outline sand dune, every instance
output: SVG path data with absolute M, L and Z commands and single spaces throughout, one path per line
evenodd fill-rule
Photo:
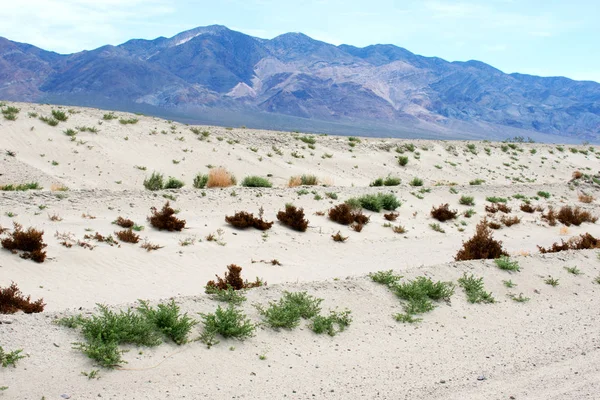
M 0 368 L 0 398 L 53 399 L 65 394 L 74 398 L 252 398 L 511 399 L 594 399 L 600 391 L 600 357 L 598 305 L 600 262 L 594 249 L 540 255 L 538 248 L 585 233 L 600 236 L 598 224 L 549 226 L 539 213 L 520 212 L 521 195 L 543 208 L 573 205 L 600 216 L 598 200 L 583 204 L 578 195 L 598 196 L 600 186 L 593 181 L 600 155 L 598 146 L 382 139 L 341 137 L 206 126 L 192 127 L 151 117 L 115 112 L 117 119 L 103 120 L 108 111 L 10 102 L 20 110 L 15 121 L 0 120 L 0 186 L 38 182 L 42 190 L 0 191 L 0 226 L 10 228 L 13 222 L 43 230 L 48 258 L 41 265 L 0 250 L 0 288 L 16 282 L 23 292 L 48 303 L 43 313 L 0 315 L 0 343 L 7 350 L 22 349 L 29 355 L 13 368 Z M 60 316 L 92 313 L 97 302 L 122 310 L 143 298 L 155 303 L 172 297 L 192 316 L 213 311 L 219 303 L 204 294 L 205 283 L 232 263 L 242 266 L 246 279 L 262 278 L 269 285 L 247 291 L 248 299 L 241 307 L 255 323 L 262 319 L 253 305 L 277 300 L 283 291 L 304 291 L 323 299 L 323 309 L 350 309 L 353 320 L 348 329 L 331 338 L 315 335 L 304 323 L 291 332 L 262 327 L 247 341 L 224 340 L 208 350 L 202 343 L 164 344 L 155 348 L 129 348 L 123 370 L 100 369 L 100 380 L 90 380 L 80 374 L 98 368 L 70 343 L 82 340 L 79 332 L 51 323 Z M 408 279 L 423 275 L 454 283 L 465 273 L 482 277 L 496 304 L 470 304 L 459 286 L 449 302 L 441 302 L 417 324 L 397 323 L 391 315 L 402 312 L 402 304 L 388 289 L 373 282 L 366 274 L 391 269 Z M 502 271 L 490 260 L 455 262 L 453 258 L 484 216 L 491 196 L 503 197 L 520 223 L 492 231 L 521 269 L 520 273 Z M 402 202 L 394 225 L 403 225 L 406 233 L 395 233 L 380 213 L 363 210 L 371 219 L 360 233 L 327 219 L 328 209 L 350 198 L 375 193 L 392 193 Z M 266 220 L 274 221 L 287 202 L 304 208 L 309 224 L 307 232 L 295 232 L 277 222 L 267 231 L 234 229 L 223 218 L 238 211 L 263 212 Z M 221 165 L 241 180 L 254 174 L 271 180 L 273 188 L 193 188 L 194 176 Z M 111 223 L 120 215 L 144 226 L 139 236 L 163 247 L 151 253 L 129 242 L 112 246 L 83 238 L 97 232 L 107 237 L 120 228 Z M 168 199 L 187 225 L 181 233 L 153 230 L 146 220 L 152 206 L 160 208 Z M 183 189 L 148 191 L 142 183 L 155 171 L 184 181 Z M 461 214 L 456 220 L 438 223 L 445 233 L 432 230 L 431 207 L 446 203 Z M 287 187 L 291 176 L 316 175 L 322 185 Z M 61 109 L 69 118 L 51 127 L 38 118 Z M 94 249 L 61 246 L 60 235 L 90 243 Z M 376 178 L 400 177 L 399 186 L 369 187 Z M 473 196 L 474 206 L 459 205 L 460 196 Z M 349 240 L 336 244 L 330 237 L 338 231 Z M 543 283 L 549 275 L 560 280 L 556 288 Z M 508 296 L 522 294 L 531 300 L 519 304 Z M 583 274 L 572 275 L 564 267 L 577 267 Z M 220 237 L 220 244 L 205 239 L 210 233 Z M 518 286 L 509 290 L 502 282 L 510 279 Z M 418 176 L 424 186 L 411 186 L 409 182 Z M 98 132 L 80 131 L 76 127 L 93 127 Z M 399 165 L 398 157 L 408 157 L 406 166 Z M 197 325 L 190 339 L 198 336 L 202 326 Z M 586 175 L 573 182 L 575 170 Z M 470 208 L 475 212 L 469 219 L 462 214 Z M 137 119 L 137 123 L 121 124 L 119 120 Z

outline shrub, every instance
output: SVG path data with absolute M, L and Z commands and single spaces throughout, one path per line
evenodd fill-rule
M 550 226 L 555 226 L 557 223 L 557 218 L 556 220 L 557 215 L 553 208 L 549 206 L 547 213 L 541 215 L 541 218 L 547 221 Z
M 172 300 L 166 304 L 158 304 L 156 309 L 149 306 L 147 302 L 141 301 L 137 311 L 149 321 L 165 335 L 179 345 L 186 343 L 188 334 L 193 326 L 197 324 L 196 321 L 187 316 L 187 312 L 181 315 L 179 306 Z
M 519 266 L 517 261 L 511 261 L 509 257 L 507 256 L 503 256 L 494 260 L 498 268 L 502 270 L 511 271 L 516 271 L 516 272 L 520 271 L 520 266 Z
M 303 232 L 307 230 L 308 225 L 309 221 L 305 219 L 304 211 L 302 208 L 298 209 L 294 206 L 290 204 L 286 204 L 285 211 L 279 211 L 277 214 L 277 218 L 280 222 L 289 227 L 295 230 Z
M 57 126 L 59 122 L 59 121 L 55 119 L 50 117 L 40 116 L 39 119 L 40 120 L 45 123 L 51 126 Z
M 431 300 L 436 301 L 444 300 L 448 301 L 454 292 L 454 285 L 450 282 L 443 282 L 439 281 L 434 283 L 431 278 L 420 276 L 412 280 L 402 283 L 396 283 L 391 286 L 392 291 L 400 298 L 407 302 L 403 306 L 405 313 L 409 315 L 420 314 L 434 310 L 434 305 Z
M 213 168 L 209 170 L 208 177 L 208 181 L 207 179 L 206 187 L 210 188 L 215 187 L 227 187 L 232 186 L 236 184 L 236 180 L 234 176 L 224 168 L 219 167 L 217 168 Z
M 455 258 L 456 261 L 472 260 L 479 259 L 494 259 L 503 256 L 509 256 L 502 248 L 502 242 L 494 239 L 491 231 L 488 226 L 488 222 L 485 218 L 477 225 L 475 235 L 470 239 L 463 243 L 463 248 L 459 250 Z
M 552 253 L 569 250 L 573 250 L 594 249 L 600 248 L 600 240 L 588 233 L 586 233 L 578 236 L 570 238 L 567 242 L 561 239 L 561 243 L 554 243 L 550 248 L 544 248 L 540 246 L 537 246 L 541 254 L 542 253 Z
M 374 282 L 385 285 L 391 287 L 401 280 L 402 276 L 395 274 L 391 269 L 386 271 L 380 271 L 368 274 L 369 276 Z
M 118 118 L 113 112 L 109 112 L 104 114 L 102 119 L 105 120 L 113 120 Z
M 330 336 L 335 336 L 339 332 L 344 331 L 346 327 L 348 327 L 352 321 L 352 318 L 350 317 L 351 311 L 347 310 L 341 311 L 343 312 L 331 311 L 328 317 L 318 315 L 314 317 L 310 325 L 311 330 L 318 334 L 326 333 Z
M 208 175 L 198 173 L 195 177 L 193 183 L 193 187 L 199 189 L 200 189 L 204 188 L 207 184 L 209 177 Z
M 486 205 L 485 208 L 486 212 L 494 214 L 500 211 L 504 213 L 511 213 L 512 209 L 507 206 L 506 204 L 502 203 L 497 203 L 490 205 Z
M 502 226 L 501 224 L 496 221 L 492 220 L 488 222 L 488 227 L 492 229 L 497 230 L 501 228 Z
M 30 259 L 36 262 L 41 263 L 46 259 L 46 252 L 41 250 L 47 246 L 43 241 L 43 231 L 39 231 L 31 227 L 26 231 L 22 231 L 22 226 L 14 221 L 14 228 L 13 232 L 9 234 L 9 237 L 2 239 L 1 242 L 2 247 L 14 253 L 17 251 L 22 251 L 21 258 Z
M 490 292 L 485 292 L 483 282 L 483 277 L 475 278 L 472 274 L 468 276 L 464 273 L 462 277 L 458 279 L 458 284 L 463 288 L 467 295 L 468 301 L 471 303 L 494 303 L 495 301 Z
M 261 210 L 261 217 L 259 218 L 254 217 L 253 214 L 245 212 L 244 211 L 235 213 L 233 216 L 226 216 L 225 221 L 236 228 L 243 229 L 250 227 L 253 227 L 259 230 L 267 230 L 271 228 L 274 222 L 267 222 L 263 220 L 262 215 L 262 208 Z
M 548 192 L 542 191 L 538 191 L 537 194 L 539 196 L 547 199 L 551 197 L 551 194 Z
M 143 183 L 144 187 L 148 190 L 154 191 L 158 190 L 162 190 L 164 188 L 163 175 L 159 173 L 155 172 L 153 172 L 150 178 L 145 179 Z
M 267 284 L 257 278 L 253 283 L 242 279 L 241 274 L 242 268 L 234 264 L 228 266 L 223 279 L 216 275 L 217 281 L 208 281 L 205 288 L 207 292 L 214 289 L 225 290 L 231 289 L 238 290 L 259 287 Z
M 134 233 L 131 228 L 120 231 L 114 233 L 121 241 L 129 243 L 133 243 L 135 244 L 139 242 L 140 238 L 140 236 Z
M 164 189 L 179 189 L 183 187 L 185 185 L 184 182 L 173 177 L 169 177 L 169 178 L 165 184 L 164 185 Z
M 535 212 L 535 208 L 528 203 L 522 203 L 520 206 L 520 210 L 527 213 L 533 213 Z
M 360 211 L 354 210 L 349 204 L 343 203 L 334 207 L 329 210 L 329 219 L 335 222 L 345 225 L 349 225 L 355 222 L 357 223 L 366 224 L 370 219 Z
M 0 348 L 0 365 L 5 368 L 11 365 L 16 368 L 16 362 L 21 359 L 26 357 L 20 354 L 24 350 L 20 349 L 14 351 L 8 352 L 5 351 L 1 345 Z M 8 387 L 0 387 L 0 391 L 4 390 Z M 9 114 L 12 115 L 14 114 Z
M 493 196 L 489 197 L 486 197 L 486 201 L 488 201 L 492 203 L 506 203 L 507 201 L 507 199 L 505 198 Z
M 262 177 L 256 176 L 249 176 L 245 177 L 241 184 L 242 186 L 247 187 L 263 187 L 270 188 L 272 187 L 272 183 L 267 179 Z
M 304 174 L 300 177 L 301 185 L 307 185 L 309 186 L 318 185 L 319 181 L 318 178 L 314 175 L 308 175 Z
M 339 230 L 336 234 L 332 235 L 331 236 L 334 241 L 339 242 L 344 242 L 349 238 L 347 237 L 342 236 L 340 231 Z
M 58 121 L 65 122 L 68 120 L 68 117 L 66 113 L 60 110 L 52 110 L 51 113 L 53 118 Z
M 315 317 L 321 310 L 320 305 L 323 299 L 313 297 L 305 292 L 295 292 L 297 293 L 284 292 L 282 298 L 277 302 L 270 302 L 268 308 L 257 307 L 259 312 L 263 317 L 266 324 L 273 328 L 281 328 L 292 329 L 298 326 L 301 319 L 309 319 Z
M 154 207 L 151 208 L 152 215 L 147 218 L 151 225 L 156 228 L 160 230 L 175 231 L 181 231 L 185 226 L 186 222 L 185 220 L 181 220 L 175 217 L 175 211 L 170 206 L 169 200 L 167 201 L 160 212 Z
M 517 224 L 521 222 L 521 219 L 518 217 L 517 216 L 509 217 L 505 215 L 503 215 L 500 220 L 505 226 L 509 227 L 513 225 Z
M 207 314 L 200 314 L 203 320 L 204 330 L 202 339 L 209 347 L 215 343 L 214 337 L 219 334 L 225 338 L 234 338 L 239 340 L 243 340 L 253 336 L 256 327 L 241 310 L 237 309 L 231 304 L 228 308 L 224 309 L 218 306 L 215 313 Z
M 396 212 L 392 212 L 390 213 L 384 214 L 384 218 L 388 221 L 396 221 L 399 215 L 400 214 Z
M 123 218 L 124 217 L 119 216 L 113 223 L 123 228 L 133 228 L 135 224 L 134 223 L 132 220 Z
M 135 124 L 140 121 L 136 118 L 132 118 L 126 119 L 123 118 L 119 119 L 119 122 L 124 125 L 131 124 Z
M 375 212 L 379 212 L 383 209 L 390 211 L 392 211 L 401 206 L 401 202 L 396 198 L 394 194 L 388 193 L 379 193 L 375 194 L 367 194 L 357 198 L 348 199 L 345 203 L 354 208 L 364 208 L 371 211 Z
M 455 209 L 453 211 L 449 209 L 449 204 L 448 203 L 440 205 L 436 208 L 432 206 L 431 216 L 435 219 L 441 222 L 444 222 L 448 220 L 455 219 L 458 213 Z
M 415 177 L 409 182 L 410 186 L 417 187 L 423 186 L 423 180 L 417 177 Z
M 378 178 L 369 185 L 375 187 L 386 186 L 396 186 L 400 185 L 401 181 L 401 179 L 400 178 L 388 176 L 389 177 L 383 178 Z
M 585 222 L 595 223 L 597 221 L 597 217 L 593 216 L 587 211 L 583 210 L 579 207 L 572 208 L 571 206 L 565 206 L 560 209 L 556 218 L 563 224 L 567 226 L 573 225 L 578 226 Z
M 471 185 L 480 185 L 486 181 L 482 179 L 474 179 L 476 180 L 472 180 L 468 183 Z
M 38 313 L 43 311 L 46 304 L 44 303 L 42 298 L 39 299 L 33 302 L 31 300 L 31 296 L 24 297 L 24 296 L 16 284 L 14 283 L 5 288 L 0 287 L 0 314 L 12 314 L 18 311 L 22 311 L 27 314 L 34 313 Z
M 220 289 L 212 287 L 207 287 L 205 291 L 212 296 L 215 300 L 230 303 L 228 304 L 239 305 L 244 302 L 246 298 L 240 290 L 235 290 L 230 286 L 226 289 Z
M 3 191 L 18 191 L 37 190 L 41 190 L 42 188 L 39 184 L 38 182 L 29 182 L 31 183 L 19 184 L 15 185 L 11 184 L 0 186 L 0 190 Z
M 398 164 L 401 166 L 405 166 L 407 165 L 409 160 L 408 156 L 398 156 Z
M 578 200 L 583 203 L 591 203 L 594 201 L 594 197 L 590 195 L 587 195 L 583 193 L 580 193 L 578 196 Z
M 460 200 L 459 198 L 459 203 L 462 205 L 473 206 L 475 205 L 474 198 L 473 196 L 461 196 Z

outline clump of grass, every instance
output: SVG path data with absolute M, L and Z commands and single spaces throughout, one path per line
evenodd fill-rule
M 170 207 L 169 201 L 167 201 L 160 212 L 154 207 L 151 208 L 152 215 L 147 218 L 151 225 L 157 229 L 161 230 L 174 231 L 181 231 L 185 226 L 186 222 L 185 220 L 181 220 L 175 217 L 175 210 Z
M 384 214 L 384 218 L 388 221 L 396 221 L 399 215 L 399 213 L 395 212 L 390 212 L 392 213 L 388 213 Z
M 163 188 L 166 189 L 179 189 L 183 187 L 185 185 L 184 182 L 173 177 L 169 177 L 169 178 L 165 183 Z
M 531 299 L 528 297 L 523 296 L 523 293 L 521 293 L 517 296 L 513 294 L 509 294 L 509 296 L 513 301 L 521 303 L 527 302 Z
M 271 228 L 274 222 L 268 222 L 263 220 L 262 215 L 262 208 L 260 218 L 256 218 L 252 213 L 248 213 L 243 211 L 237 212 L 232 216 L 226 216 L 225 221 L 229 224 L 239 229 L 244 229 L 250 227 L 260 230 L 267 230 Z
M 414 177 L 409 183 L 410 186 L 417 187 L 423 186 L 423 180 L 417 177 Z
M 277 219 L 282 223 L 292 229 L 303 232 L 307 230 L 308 225 L 309 221 L 305 219 L 304 209 L 300 208 L 298 210 L 296 207 L 290 204 L 286 204 L 284 211 L 279 211 L 277 214 Z
M 559 285 L 559 280 L 555 278 L 551 277 L 549 277 L 544 280 L 544 282 L 547 284 L 553 287 L 555 287 Z
M 39 183 L 37 182 L 29 182 L 31 183 L 17 184 L 9 184 L 0 186 L 0 191 L 20 191 L 35 190 L 39 190 L 43 189 Z
M 394 194 L 390 193 L 378 193 L 376 194 L 367 194 L 357 198 L 353 198 L 346 201 L 347 204 L 352 205 L 360 205 L 360 207 L 375 212 L 379 212 L 383 209 L 388 211 L 392 211 L 400 207 L 402 203 L 398 200 Z
M 68 117 L 66 113 L 61 110 L 52 110 L 51 113 L 53 118 L 58 121 L 65 122 L 68 120 Z
M 508 288 L 513 288 L 517 285 L 515 283 L 510 280 L 503 280 L 503 285 Z
M 445 230 L 437 223 L 433 223 L 429 224 L 430 228 L 435 231 L 441 233 L 445 233 Z
M 272 187 L 272 183 L 267 179 L 262 177 L 256 176 L 248 176 L 244 178 L 245 179 L 241 182 L 241 186 L 248 187 L 263 187 L 270 188 Z
M 5 351 L 1 345 L 0 347 L 0 364 L 5 368 L 12 365 L 14 367 L 16 367 L 16 362 L 21 359 L 26 357 L 20 353 L 24 350 L 20 349 L 9 352 Z
M 113 120 L 119 118 L 112 112 L 108 112 L 110 113 L 105 113 L 102 118 L 104 120 Z
M 405 314 L 412 315 L 425 313 L 430 311 L 435 308 L 433 301 L 437 301 L 444 300 L 448 301 L 454 292 L 454 285 L 450 282 L 443 282 L 439 281 L 434 283 L 430 278 L 422 276 L 403 283 L 395 283 L 390 288 L 399 298 L 405 300 L 404 308 Z
M 511 261 L 509 256 L 502 256 L 500 257 L 495 259 L 494 261 L 497 267 L 501 269 L 501 270 L 518 272 L 519 270 L 520 272 L 520 267 L 517 261 Z
M 474 198 L 473 196 L 464 196 L 464 195 L 459 199 L 459 203 L 462 205 L 473 206 L 475 205 Z
M 198 173 L 195 177 L 193 183 L 193 187 L 198 189 L 202 189 L 206 186 L 209 179 L 209 175 Z
M 225 338 L 232 338 L 240 340 L 244 340 L 254 335 L 256 325 L 251 322 L 243 312 L 231 305 L 226 308 L 222 308 L 219 305 L 214 313 L 206 314 L 201 314 L 203 322 L 203 332 L 200 338 L 208 347 L 218 343 L 215 336 L 218 334 Z
M 386 271 L 380 271 L 369 274 L 369 277 L 375 282 L 386 286 L 391 287 L 397 283 L 402 279 L 402 276 L 395 274 L 391 269 Z
M 508 200 L 505 198 L 493 196 L 489 196 L 491 197 L 486 197 L 486 201 L 493 203 L 507 203 Z
M 0 241 L 3 248 L 13 252 L 22 251 L 20 257 L 24 259 L 30 259 L 36 262 L 43 263 L 46 257 L 46 252 L 42 250 L 48 245 L 43 242 L 43 231 L 39 231 L 31 227 L 24 231 L 21 225 L 15 222 L 13 224 L 14 228 L 12 232 L 8 234 L 8 236 Z M 7 230 L 0 228 L 0 234 Z
M 458 213 L 456 210 L 450 210 L 448 203 L 441 205 L 437 207 L 433 207 L 430 213 L 433 218 L 441 222 L 444 222 L 448 220 L 455 219 Z
M 458 279 L 459 285 L 463 288 L 467 295 L 468 301 L 471 303 L 494 303 L 495 301 L 491 293 L 484 290 L 483 277 L 475 278 L 472 274 L 468 276 L 465 272 L 462 277 Z
M 472 260 L 477 259 L 495 259 L 504 256 L 509 256 L 502 247 L 502 242 L 494 239 L 491 231 L 488 226 L 488 222 L 485 218 L 477 225 L 475 235 L 470 239 L 463 243 L 463 248 L 459 250 L 455 258 L 456 261 Z
M 265 323 L 272 328 L 281 328 L 292 329 L 298 326 L 301 319 L 309 319 L 315 317 L 321 310 L 320 305 L 323 300 L 307 294 L 306 292 L 284 292 L 282 298 L 277 302 L 270 302 L 268 308 L 257 307 L 259 312 L 263 317 Z
M 398 161 L 398 164 L 401 166 L 405 166 L 407 165 L 409 160 L 408 156 L 399 156 L 397 157 Z
M 576 267 L 565 267 L 565 270 L 571 274 L 576 275 L 580 275 L 582 274 L 581 270 L 580 270 Z
M 537 195 L 546 199 L 550 198 L 551 196 L 552 195 L 548 192 L 543 191 L 539 191 L 538 190 Z
M 119 123 L 124 125 L 133 124 L 137 124 L 139 121 L 139 119 L 135 118 L 130 118 L 126 119 L 124 118 L 120 118 L 119 121 Z
M 370 186 L 376 187 L 385 186 L 396 186 L 400 185 L 401 181 L 401 179 L 396 177 L 388 176 L 385 178 L 378 178 L 371 183 Z
M 164 176 L 161 174 L 157 172 L 153 172 L 150 178 L 145 179 L 143 183 L 144 187 L 148 190 L 154 191 L 158 190 L 162 190 L 164 187 Z
M 486 181 L 482 179 L 477 178 L 479 179 L 472 180 L 468 183 L 471 185 L 480 185 L 484 183 Z
M 219 167 L 210 169 L 208 176 L 206 187 L 210 188 L 217 187 L 228 187 L 232 186 L 236 184 L 236 180 L 234 176 L 228 171 L 222 167 Z
M 318 315 L 314 317 L 310 325 L 311 330 L 318 334 L 326 333 L 330 336 L 335 336 L 339 332 L 344 331 L 349 326 L 352 321 L 350 310 L 345 310 L 340 312 L 331 310 L 329 316 L 324 316 Z
M 212 289 L 227 290 L 231 289 L 235 290 L 239 290 L 259 287 L 267 284 L 258 278 L 253 282 L 242 279 L 241 274 L 242 268 L 234 264 L 230 264 L 228 267 L 223 279 L 216 275 L 217 281 L 208 281 L 205 288 L 208 294 Z
M 39 120 L 49 125 L 50 126 L 57 126 L 59 122 L 59 121 L 55 119 L 50 117 L 41 116 L 40 115 Z
M 475 214 L 477 213 L 473 210 L 475 209 L 470 209 L 466 210 L 463 214 L 466 218 L 470 218 Z
M 45 305 L 42 298 L 35 301 L 31 301 L 31 296 L 24 296 L 18 287 L 16 283 L 12 282 L 10 286 L 4 288 L 0 286 L 0 314 L 12 314 L 21 311 L 27 314 L 43 312 Z

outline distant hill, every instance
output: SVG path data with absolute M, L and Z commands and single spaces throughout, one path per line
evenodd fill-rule
M 301 33 L 288 33 L 269 40 L 252 37 L 221 26 L 208 26 L 183 32 L 171 38 L 160 37 L 154 40 L 131 40 L 118 46 L 104 46 L 94 50 L 62 55 L 0 37 L 0 99 L 85 105 L 162 114 L 189 120 L 225 124 L 242 124 L 264 128 L 304 129 L 324 132 L 356 129 L 367 135 L 501 138 L 518 135 L 550 140 L 564 138 L 572 141 L 600 141 L 600 83 L 586 81 L 576 81 L 561 77 L 545 78 L 520 74 L 506 74 L 480 61 L 448 62 L 440 58 L 419 56 L 394 45 L 374 45 L 362 48 L 346 45 L 336 46 L 315 40 Z

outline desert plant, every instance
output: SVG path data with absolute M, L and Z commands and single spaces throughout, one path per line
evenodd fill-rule
M 183 344 L 187 341 L 187 337 L 192 327 L 198 323 L 187 315 L 187 313 L 181 314 L 179 307 L 172 298 L 169 303 L 163 304 L 158 304 L 156 308 L 150 307 L 148 302 L 140 300 L 140 305 L 136 310 L 149 321 L 165 335 L 179 345 Z
M 500 220 L 505 226 L 509 227 L 516 224 L 520 223 L 521 219 L 518 217 L 517 216 L 509 217 L 507 215 L 503 215 L 500 219 Z
M 477 259 L 493 259 L 509 255 L 502 249 L 502 242 L 494 239 L 491 231 L 488 226 L 488 222 L 485 218 L 480 221 L 476 228 L 476 233 L 472 238 L 465 242 L 463 242 L 463 248 L 459 250 L 455 258 L 456 261 L 472 260 Z
M 51 113 L 53 118 L 58 121 L 65 122 L 68 120 L 68 117 L 66 113 L 60 110 L 52 110 Z
M 333 207 L 329 211 L 329 219 L 335 222 L 345 225 L 349 225 L 355 222 L 358 223 L 365 224 L 369 222 L 369 218 L 363 214 L 358 210 L 354 210 L 349 204 L 343 203 Z
M 480 185 L 484 183 L 486 181 L 482 179 L 477 178 L 479 179 L 472 180 L 468 183 L 471 185 Z
M 547 221 L 550 226 L 555 226 L 557 223 L 557 214 L 554 210 L 553 207 L 548 207 L 548 211 L 544 214 L 541 215 L 541 218 Z
M 573 225 L 578 226 L 585 222 L 595 223 L 598 218 L 587 211 L 583 210 L 579 207 L 572 208 L 571 206 L 563 206 L 559 211 L 556 217 L 558 221 L 567 226 Z
M 211 188 L 216 187 L 228 187 L 232 186 L 236 184 L 236 180 L 234 176 L 228 171 L 222 167 L 216 168 L 211 168 L 208 174 L 208 179 L 205 187 Z
M 129 243 L 138 243 L 140 239 L 140 236 L 134 233 L 131 228 L 120 231 L 114 233 L 121 241 Z
M 205 187 L 207 183 L 209 178 L 208 175 L 199 173 L 195 177 L 193 183 L 193 187 L 199 189 L 203 188 Z
M 542 253 L 552 253 L 569 250 L 573 250 L 594 249 L 600 248 L 600 240 L 588 233 L 587 233 L 574 237 L 570 238 L 567 242 L 561 239 L 561 243 L 554 243 L 550 248 L 544 248 L 540 246 L 537 246 L 541 254 Z
M 118 122 L 124 125 L 131 124 L 135 124 L 140 121 L 136 118 L 130 118 L 126 119 L 124 118 L 120 118 Z
M 40 263 L 44 261 L 46 257 L 46 252 L 42 250 L 47 246 L 43 241 L 43 231 L 39 231 L 31 227 L 27 230 L 23 232 L 22 225 L 14 222 L 14 228 L 7 238 L 2 239 L 0 242 L 2 247 L 12 252 L 22 251 L 20 257 L 26 259 L 30 259 L 36 262 Z
M 272 328 L 281 328 L 292 329 L 298 326 L 301 319 L 309 319 L 314 317 L 321 311 L 320 304 L 323 300 L 307 294 L 306 292 L 284 292 L 282 298 L 277 302 L 270 302 L 267 309 L 257 306 L 258 311 L 263 317 L 265 323 Z
M 119 216 L 113 223 L 123 228 L 133 228 L 135 224 L 134 223 L 132 220 L 123 218 L 124 217 Z
M 234 264 L 228 266 L 223 279 L 216 275 L 217 281 L 208 281 L 205 287 L 207 292 L 207 293 L 214 289 L 227 290 L 229 289 L 238 290 L 259 287 L 267 284 L 258 278 L 253 282 L 249 282 L 246 280 L 242 279 L 241 274 L 242 268 Z
M 495 259 L 494 261 L 498 268 L 502 270 L 510 271 L 514 271 L 516 272 L 520 271 L 520 267 L 517 261 L 511 261 L 509 256 L 502 256 L 500 257 Z
M 9 352 L 5 351 L 1 345 L 0 348 L 0 365 L 5 368 L 11 365 L 16 368 L 16 362 L 21 359 L 26 357 L 20 353 L 24 350 L 20 349 Z
M 506 203 L 508 200 L 505 198 L 493 196 L 489 196 L 491 197 L 486 197 L 486 201 L 493 203 Z
M 476 213 L 473 208 L 466 210 L 463 214 L 466 218 L 470 218 Z
M 205 290 L 207 294 L 211 295 L 212 298 L 218 301 L 224 302 L 235 305 L 239 305 L 243 303 L 246 299 L 243 293 L 243 290 L 235 290 L 230 286 L 226 289 L 221 289 L 213 287 L 207 287 Z
M 448 220 L 455 219 L 458 213 L 456 210 L 450 210 L 448 203 L 441 205 L 437 207 L 432 207 L 431 216 L 435 219 L 441 222 L 444 222 Z
M 445 230 L 437 223 L 433 223 L 429 224 L 430 228 L 435 231 L 441 233 L 445 233 Z
M 256 219 L 253 214 L 242 211 L 243 212 L 237 212 L 232 216 L 226 216 L 225 221 L 236 228 L 243 229 L 250 227 L 252 227 L 256 229 L 265 231 L 271 228 L 274 222 L 268 222 L 263 220 L 262 213 L 262 209 L 261 207 L 260 217 Z
M 459 199 L 459 203 L 462 205 L 473 206 L 475 205 L 474 198 L 473 196 L 464 196 L 464 195 Z
M 384 214 L 384 218 L 388 221 L 396 221 L 399 215 L 399 213 L 395 212 L 390 212 L 392 213 L 388 213 Z
M 548 192 L 542 191 L 538 191 L 537 194 L 539 196 L 547 199 L 551 197 L 551 194 Z
M 51 117 L 40 116 L 39 119 L 40 120 L 45 123 L 51 126 L 55 126 L 58 125 L 59 121 Z
M 535 211 L 535 209 L 531 204 L 527 203 L 522 203 L 520 206 L 520 210 L 527 213 L 534 213 Z
M 42 298 L 32 302 L 30 296 L 25 297 L 18 287 L 16 283 L 12 282 L 11 285 L 4 288 L 0 286 L 0 314 L 12 314 L 18 311 L 22 311 L 27 314 L 34 313 L 38 313 L 43 311 L 46 304 L 44 303 Z
M 175 217 L 175 210 L 170 207 L 169 201 L 168 200 L 159 212 L 155 207 L 151 207 L 151 211 L 152 215 L 147 218 L 151 225 L 156 228 L 160 230 L 175 231 L 181 231 L 185 226 L 186 222 L 185 220 L 181 220 Z
M 407 165 L 409 160 L 408 156 L 398 156 L 398 164 L 401 166 L 405 166 Z
M 576 267 L 565 267 L 565 270 L 571 274 L 575 275 L 579 275 L 584 274 Z
M 410 186 L 417 187 L 423 186 L 423 180 L 417 177 L 414 177 L 409 183 Z
M 244 178 L 245 179 L 241 182 L 241 186 L 248 187 L 264 187 L 268 188 L 272 187 L 272 183 L 267 179 L 262 177 L 256 176 L 248 176 Z
M 35 190 L 39 190 L 43 189 L 38 182 L 29 182 L 31 183 L 17 184 L 18 185 L 10 184 L 0 186 L 0 191 L 20 191 Z
M 555 278 L 551 277 L 549 277 L 544 280 L 544 282 L 547 284 L 553 287 L 555 287 L 559 285 L 559 280 Z
M 183 187 L 185 185 L 184 182 L 173 177 L 169 177 L 167 181 L 165 183 L 163 188 L 166 189 L 179 189 Z
M 401 280 L 402 276 L 395 274 L 391 269 L 386 271 L 379 271 L 369 274 L 369 277 L 375 282 L 386 286 L 391 287 Z
M 280 222 L 289 227 L 295 230 L 303 232 L 307 230 L 308 225 L 309 221 L 305 219 L 304 209 L 300 208 L 298 209 L 294 206 L 290 204 L 286 204 L 285 211 L 279 211 L 277 214 L 277 218 Z
M 163 175 L 157 172 L 153 172 L 150 178 L 145 179 L 143 183 L 144 187 L 148 190 L 156 191 L 157 190 L 162 190 L 164 187 L 164 179 Z
M 412 280 L 402 283 L 393 284 L 390 288 L 399 298 L 407 301 L 403 306 L 405 313 L 411 315 L 424 313 L 430 311 L 435 307 L 432 301 L 437 301 L 444 300 L 448 301 L 454 292 L 454 285 L 450 282 L 443 282 L 439 281 L 434 283 L 431 278 L 420 276 Z
M 230 304 L 226 309 L 222 309 L 219 305 L 214 313 L 206 314 L 201 314 L 203 321 L 203 333 L 200 339 L 209 346 L 218 343 L 215 339 L 216 335 L 218 334 L 225 338 L 232 338 L 240 340 L 244 340 L 253 336 L 256 326 L 247 317 L 243 312 Z
M 331 236 L 334 241 L 339 242 L 344 242 L 349 238 L 347 237 L 342 236 L 340 231 L 339 230 L 336 234 L 332 235 Z
M 583 203 L 591 203 L 594 201 L 594 197 L 590 195 L 588 195 L 584 193 L 580 193 L 578 196 L 578 200 Z
M 507 214 L 512 212 L 512 209 L 505 204 L 503 203 L 494 203 L 491 205 L 487 205 L 485 206 L 485 210 L 486 212 L 494 214 L 500 211 L 500 212 L 507 213 Z
M 470 303 L 494 303 L 495 301 L 492 295 L 484 290 L 483 279 L 482 277 L 476 278 L 472 274 L 468 276 L 465 272 L 462 277 L 458 279 L 458 284 L 463 288 L 467 295 L 467 298 Z
M 344 331 L 349 326 L 352 321 L 350 310 L 345 310 L 340 312 L 331 310 L 329 316 L 324 316 L 318 315 L 314 317 L 310 325 L 311 330 L 318 334 L 326 333 L 330 336 L 335 336 L 339 332 Z

